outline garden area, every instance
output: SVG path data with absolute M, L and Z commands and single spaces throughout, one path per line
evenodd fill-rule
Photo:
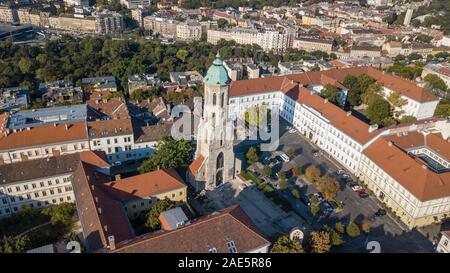
M 74 226 L 76 210 L 75 205 L 70 203 L 63 203 L 54 206 L 38 210 L 26 205 L 22 207 L 18 212 L 9 217 L 0 220 L 0 253 L 22 253 L 28 250 L 46 245 L 55 243 L 65 238 L 77 239 L 71 232 Z

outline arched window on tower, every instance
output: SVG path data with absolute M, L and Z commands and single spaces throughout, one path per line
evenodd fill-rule
M 221 106 L 223 109 L 224 105 L 224 93 L 222 93 L 221 96 Z
M 215 113 L 212 113 L 212 125 L 215 126 L 215 121 L 216 123 L 215 117 Z
M 222 168 L 223 168 L 224 164 L 224 156 L 223 152 L 220 152 L 217 158 L 216 166 L 216 170 L 218 170 Z
M 216 103 L 216 99 L 217 101 L 216 94 L 217 93 L 213 93 L 213 104 L 215 107 Z

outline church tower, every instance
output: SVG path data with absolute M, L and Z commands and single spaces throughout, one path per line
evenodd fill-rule
M 204 79 L 204 95 L 203 114 L 198 127 L 197 136 L 197 141 L 196 160 L 191 164 L 196 166 L 193 170 L 192 176 L 196 178 L 194 187 L 198 190 L 207 189 L 212 189 L 226 182 L 231 181 L 234 177 L 234 168 L 235 158 L 233 150 L 233 133 L 232 122 L 228 120 L 228 101 L 229 85 L 231 81 L 218 53 L 212 65 L 210 66 Z

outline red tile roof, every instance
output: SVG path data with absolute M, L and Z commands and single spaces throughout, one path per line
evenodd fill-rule
M 248 95 L 267 92 L 282 91 L 281 87 L 286 78 L 304 86 L 312 84 L 321 84 L 324 76 L 328 78 L 327 82 L 330 82 L 330 78 L 340 83 L 344 81 L 346 75 L 355 75 L 355 76 L 366 73 L 387 87 L 395 91 L 397 91 L 410 98 L 419 102 L 434 101 L 438 99 L 433 94 L 418 86 L 414 82 L 383 72 L 371 67 L 353 67 L 349 68 L 346 68 L 323 71 L 318 71 L 282 76 L 235 81 L 230 84 L 230 96 L 237 96 Z
M 186 188 L 186 186 L 181 178 L 173 168 L 168 170 L 158 170 L 122 179 L 111 182 L 103 183 L 103 189 L 116 200 L 125 201 L 138 199 L 160 194 L 163 193 L 180 189 Z
M 191 174 L 195 175 L 196 173 L 199 169 L 203 163 L 205 159 L 204 158 L 204 157 L 200 155 L 200 156 L 195 159 L 189 166 L 188 168 L 191 173 Z
M 445 198 L 450 196 L 450 172 L 446 172 L 438 174 L 427 168 L 423 162 L 408 155 L 401 149 L 391 142 L 386 138 L 380 138 L 364 150 L 363 154 L 367 157 L 399 183 L 407 190 L 417 198 L 422 201 L 427 201 L 440 198 Z
M 0 135 L 0 150 L 16 149 L 41 145 L 47 145 L 55 143 L 82 141 L 88 140 L 88 137 L 86 127 L 86 122 L 82 121 L 83 122 L 76 122 L 54 125 L 46 125 L 34 127 L 29 130 L 25 129 L 15 132 L 9 130 L 10 132 L 6 137 L 5 134 Z
M 174 230 L 157 232 L 149 235 L 145 235 L 129 242 L 116 244 L 116 250 L 109 252 L 123 253 L 208 253 L 210 248 L 216 248 L 218 253 L 229 253 L 227 243 L 233 241 L 239 253 L 249 252 L 271 244 L 262 235 L 248 216 L 239 206 L 235 205 L 217 213 L 202 217 L 193 221 L 189 224 Z

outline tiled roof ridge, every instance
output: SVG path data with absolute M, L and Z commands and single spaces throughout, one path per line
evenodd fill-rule
M 248 228 L 244 223 L 235 217 L 231 215 L 232 210 L 233 211 L 240 206 L 238 205 L 233 205 L 233 206 L 199 218 L 192 220 L 189 224 L 173 230 L 167 231 L 156 231 L 152 233 L 148 234 L 144 234 L 137 238 L 135 238 L 136 242 L 130 241 L 126 242 L 123 246 L 118 246 L 114 252 L 118 250 L 127 249 L 125 248 L 133 247 L 139 244 L 145 243 L 145 242 L 159 238 L 175 233 L 186 230 L 199 225 L 216 219 L 225 217 L 226 216 L 230 216 L 235 219 Z M 267 240 L 259 234 L 257 235 L 265 240 Z M 257 233 L 253 230 L 252 231 L 253 233 Z

